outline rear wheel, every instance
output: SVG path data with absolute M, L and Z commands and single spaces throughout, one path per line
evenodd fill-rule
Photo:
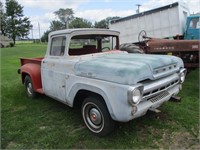
M 26 92 L 28 97 L 33 98 L 35 98 L 37 94 L 35 92 L 33 88 L 32 82 L 30 76 L 26 76 L 25 79 L 25 83 L 24 81 Z
M 115 127 L 115 123 L 110 116 L 109 112 L 102 98 L 94 96 L 92 97 L 87 97 L 84 101 L 82 105 L 82 113 L 83 119 L 85 123 L 89 130 L 95 134 L 95 135 L 100 136 L 105 136 L 112 132 L 113 131 Z

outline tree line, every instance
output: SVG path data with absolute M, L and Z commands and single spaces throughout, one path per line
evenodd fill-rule
M 87 20 L 87 19 L 76 17 L 75 18 L 73 9 L 69 8 L 63 9 L 64 8 L 60 8 L 60 9 L 54 12 L 54 13 L 58 18 L 60 20 L 54 20 L 50 22 L 50 29 L 45 32 L 44 33 L 41 39 L 42 42 L 48 41 L 48 34 L 52 31 L 54 31 L 63 29 L 74 28 L 103 28 L 108 29 L 109 27 L 109 23 L 110 21 L 115 19 L 119 19 L 121 17 L 114 16 L 116 17 L 108 17 L 105 19 L 101 20 L 98 22 L 96 21 L 93 26 L 92 22 Z

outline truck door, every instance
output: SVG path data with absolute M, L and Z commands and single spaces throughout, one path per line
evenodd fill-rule
M 186 32 L 184 38 L 184 39 L 191 40 L 196 39 L 194 40 L 198 40 L 200 39 L 199 35 L 200 37 L 200 17 L 188 17 L 187 22 Z
M 66 41 L 66 36 L 56 36 L 58 37 L 53 37 L 51 40 L 51 45 L 49 45 L 49 49 L 50 49 L 47 53 L 45 58 L 43 59 L 42 64 L 42 71 L 41 69 L 42 77 L 42 83 L 45 94 L 56 99 L 63 101 L 65 101 L 65 77 L 66 71 L 64 68 L 65 57 L 64 56 Z

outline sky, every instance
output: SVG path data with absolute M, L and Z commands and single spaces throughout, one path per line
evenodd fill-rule
M 178 1 L 178 0 L 17 0 L 19 4 L 21 4 L 24 8 L 24 15 L 30 18 L 33 29 L 29 36 L 31 38 L 39 38 L 39 25 L 40 27 L 40 35 L 42 36 L 45 31 L 49 29 L 51 20 L 55 20 L 59 19 L 55 16 L 54 12 L 60 9 L 61 8 L 71 8 L 73 9 L 75 14 L 73 15 L 76 17 L 80 17 L 88 20 L 94 23 L 95 21 L 99 21 L 108 17 L 116 16 L 123 17 L 124 17 L 135 14 L 137 9 L 137 4 L 140 4 L 140 12 L 146 11 L 155 8 L 167 5 Z M 189 7 L 191 15 L 193 13 L 195 13 L 200 12 L 200 0 L 179 0 L 179 1 L 183 1 L 187 3 Z M 5 4 L 5 0 L 0 0 L 1 1 Z

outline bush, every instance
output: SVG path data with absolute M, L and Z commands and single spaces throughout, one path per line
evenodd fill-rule
M 10 47 L 14 47 L 14 43 L 11 42 L 10 45 Z

